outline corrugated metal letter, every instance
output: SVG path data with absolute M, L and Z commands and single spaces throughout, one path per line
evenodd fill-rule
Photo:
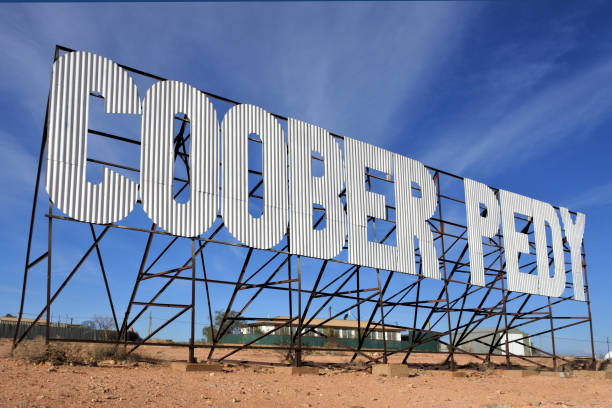
M 156 224 L 172 234 L 187 237 L 199 236 L 213 224 L 218 211 L 218 189 L 219 125 L 214 107 L 204 94 L 187 84 L 175 81 L 157 82 L 148 90 L 143 103 L 141 159 L 140 188 L 143 209 Z M 173 197 L 174 159 L 173 134 L 175 113 L 186 113 L 190 121 L 191 138 L 190 143 L 190 200 L 185 203 L 178 203 Z
M 484 256 L 483 252 L 482 237 L 493 238 L 499 230 L 500 218 L 500 211 L 498 201 L 493 191 L 486 185 L 464 177 L 464 186 L 467 224 L 470 267 L 471 273 L 470 282 L 472 285 L 485 286 Z M 481 202 L 486 208 L 486 216 L 481 216 L 480 206 Z
M 48 120 L 47 124 L 48 134 L 46 176 L 46 188 L 52 202 L 65 214 L 80 221 L 103 224 L 116 222 L 124 218 L 132 211 L 137 199 L 137 184 L 123 176 L 105 167 L 103 173 L 102 181 L 96 185 L 86 180 L 87 140 L 90 92 L 97 92 L 105 97 L 105 113 L 140 114 L 140 101 L 135 84 L 127 72 L 110 60 L 87 52 L 70 52 L 58 58 L 53 65 Z
M 424 276 L 441 280 L 440 270 L 432 233 L 427 221 L 434 215 L 437 205 L 435 184 L 431 175 L 422 163 L 398 154 L 394 155 L 395 163 L 395 181 L 397 233 L 397 270 L 416 275 L 414 237 L 418 237 Z M 412 193 L 412 182 L 419 185 L 421 189 L 421 197 L 415 197 Z
M 290 251 L 296 254 L 325 259 L 333 258 L 341 251 L 345 240 L 345 216 L 342 202 L 339 197 L 344 183 L 342 153 L 338 144 L 327 131 L 321 128 L 290 118 L 288 122 L 288 132 L 290 159 L 290 186 L 291 212 L 290 231 L 291 235 L 290 246 Z M 324 229 L 317 230 L 313 229 L 313 207 L 315 203 L 323 206 L 325 210 L 326 223 Z M 323 158 L 324 174 L 319 177 L 312 176 L 312 151 L 320 153 Z
M 346 179 L 349 247 L 348 252 L 349 263 L 375 268 L 390 270 L 396 270 L 396 247 L 384 244 L 369 241 L 367 226 L 369 216 L 385 220 L 385 197 L 379 194 L 367 191 L 365 187 L 365 175 L 364 171 L 366 167 L 374 169 L 388 174 L 392 173 L 392 153 L 372 145 L 346 137 L 344 141 L 346 162 Z
M 516 231 L 515 218 L 515 213 L 519 213 L 528 216 L 532 216 L 532 203 L 530 198 L 503 190 L 499 190 L 502 218 L 508 287 L 508 291 L 514 291 L 533 294 L 538 294 L 538 276 L 519 272 L 518 253 L 520 252 L 528 254 L 529 250 L 528 235 Z
M 585 214 L 577 212 L 575 224 L 572 220 L 572 218 L 567 208 L 561 207 L 560 212 L 563 222 L 563 227 L 565 231 L 565 235 L 570 247 L 572 271 L 572 277 L 574 293 L 574 299 L 581 301 L 585 301 L 585 296 L 583 280 L 583 272 L 581 258 L 581 249 L 585 225 Z
M 539 294 L 546 296 L 559 297 L 563 292 L 565 288 L 565 270 L 562 237 L 558 216 L 551 204 L 532 199 L 533 205 L 533 219 L 539 286 Z M 554 275 L 551 279 L 549 271 L 549 261 L 545 226 L 546 222 L 550 226 L 551 232 L 553 258 L 554 262 Z
M 222 213 L 225 224 L 231 234 L 242 243 L 255 248 L 268 249 L 279 243 L 285 234 L 288 220 L 287 146 L 284 140 L 283 130 L 278 122 L 271 114 L 256 106 L 244 104 L 232 107 L 226 114 L 221 124 L 222 144 Z M 248 136 L 252 133 L 258 134 L 262 141 L 264 201 L 263 214 L 256 219 L 249 214 L 248 201 Z

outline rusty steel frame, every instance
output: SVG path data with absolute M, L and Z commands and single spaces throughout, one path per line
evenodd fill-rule
M 104 225 L 102 231 L 96 232 L 93 224 L 88 224 L 93 242 L 56 291 L 51 291 L 52 226 L 54 220 L 71 222 L 77 225 L 83 222 L 55 214 L 49 200 L 47 240 L 47 251 L 31 261 L 34 227 L 47 134 L 45 117 L 28 237 L 20 307 L 13 343 L 14 348 L 25 338 L 42 316 L 46 314 L 46 341 L 66 341 L 121 344 L 132 351 L 143 345 L 178 346 L 189 348 L 188 361 L 195 362 L 195 348 L 209 348 L 207 359 L 221 361 L 244 349 L 284 350 L 293 357 L 292 365 L 315 364 L 304 359 L 304 351 L 348 351 L 352 355 L 347 365 L 360 355 L 368 364 L 385 363 L 394 353 L 402 356 L 402 363 L 409 364 L 416 347 L 434 340 L 446 346 L 448 350 L 435 353 L 446 357 L 442 363 L 453 370 L 457 365 L 454 357 L 460 353 L 489 364 L 496 351 L 505 357 L 505 366 L 512 366 L 511 358 L 542 368 L 551 368 L 542 363 L 542 359 L 552 359 L 552 369 L 557 369 L 559 361 L 569 361 L 557 353 L 554 332 L 581 324 L 588 324 L 591 344 L 591 361 L 595 361 L 586 258 L 583 244 L 581 248 L 587 316 L 560 316 L 553 314 L 553 305 L 573 301 L 570 297 L 548 300 L 545 306 L 530 306 L 533 295 L 509 292 L 504 284 L 505 266 L 501 233 L 483 245 L 491 250 L 485 254 L 485 275 L 494 278 L 483 287 L 469 285 L 466 226 L 443 218 L 444 202 L 463 203 L 463 198 L 443 194 L 444 182 L 463 179 L 459 176 L 429 167 L 437 187 L 437 210 L 430 222 L 435 241 L 439 241 L 442 285 L 437 296 L 424 297 L 422 285 L 426 284 L 418 261 L 419 275 L 415 276 L 375 269 L 377 286 L 368 288 L 361 285 L 364 268 L 338 259 L 322 260 L 311 289 L 303 287 L 301 257 L 289 253 L 289 231 L 286 236 L 286 244 L 280 249 L 261 250 L 215 238 L 223 227 L 223 223 L 205 236 L 193 238 L 181 238 L 157 229 L 155 223 L 150 228 L 112 224 Z M 50 335 L 51 306 L 90 254 L 95 251 L 117 334 L 116 340 L 53 339 Z M 148 235 L 123 320 L 119 323 L 99 243 L 110 229 L 133 230 Z M 223 344 L 219 342 L 237 321 L 265 321 L 265 317 L 245 316 L 246 310 L 264 290 L 287 291 L 289 317 L 270 330 L 242 345 Z M 248 248 L 237 280 L 212 279 L 205 263 L 204 249 L 211 244 Z M 34 320 L 19 336 L 25 302 L 29 270 L 43 260 L 47 261 L 46 304 Z M 128 341 L 127 332 L 150 306 L 179 309 L 176 313 L 141 341 Z M 358 312 L 358 345 L 354 348 L 325 334 L 321 329 L 325 323 L 354 309 Z M 416 331 L 411 344 L 401 349 L 388 349 L 385 320 L 397 308 L 406 308 L 406 326 L 395 326 Z M 151 337 L 190 310 L 190 337 L 187 343 L 163 343 L 151 341 Z M 204 284 L 207 313 L 211 329 L 212 344 L 200 344 L 195 341 L 196 286 Z M 209 283 L 228 285 L 233 291 L 218 329 L 214 328 Z M 180 266 L 153 273 L 152 269 L 178 240 L 191 240 L 191 251 Z M 160 303 L 156 301 L 172 283 L 187 280 L 191 285 L 190 304 Z M 187 117 L 175 116 L 183 122 L 174 140 L 175 160 L 180 160 L 189 174 L 189 157 L 186 147 L 189 135 L 185 135 Z M 508 341 L 508 331 L 543 320 L 549 320 L 549 329 Z M 166 281 L 148 301 L 136 301 L 140 282 L 154 278 Z M 288 326 L 291 339 L 288 345 L 264 346 L 254 343 Z M 336 298 L 354 302 L 315 325 L 311 322 Z M 312 332 L 325 338 L 336 347 L 315 347 L 302 345 L 302 336 Z M 370 349 L 363 347 L 367 338 L 378 326 L 383 330 L 383 349 Z M 551 334 L 552 353 L 523 341 L 541 334 Z M 238 294 L 244 290 L 256 290 L 235 316 L 229 316 Z M 376 219 L 370 218 L 375 241 L 383 243 L 393 235 L 395 225 L 389 214 L 395 208 L 387 205 L 387 218 L 393 225 L 380 239 L 376 239 Z M 171 236 L 172 240 L 150 261 L 152 241 L 158 236 Z M 474 338 L 468 336 L 490 317 L 497 320 L 493 331 Z M 510 352 L 509 343 L 519 343 L 541 355 L 534 357 L 517 355 Z M 268 254 L 267 260 L 248 276 L 250 261 L 254 251 Z M 140 141 L 91 129 L 88 133 L 139 146 Z M 461 347 L 469 341 L 478 342 L 489 347 L 488 353 L 476 353 Z M 140 170 L 88 157 L 89 162 L 136 172 Z M 132 73 L 156 80 L 165 79 L 130 67 L 121 66 Z M 340 274 L 327 271 L 330 263 L 345 264 L 346 268 Z M 367 323 L 362 327 L 362 305 L 372 306 Z M 372 180 L 389 182 L 367 170 L 366 181 L 370 190 Z M 249 192 L 249 197 L 263 199 L 257 192 L 263 184 L 261 179 Z M 393 278 L 404 281 L 393 293 L 387 294 Z M 212 99 L 232 104 L 239 102 L 205 92 Z M 55 46 L 54 61 L 63 52 L 71 52 L 70 48 Z M 462 295 L 452 297 L 449 290 L 451 285 L 462 289 Z M 522 219 L 527 222 L 521 232 L 529 234 L 533 231 L 530 219 Z M 189 180 L 174 178 L 183 185 L 176 196 L 189 186 Z M 533 262 L 520 266 L 532 273 L 537 269 Z M 324 298 L 323 303 L 312 313 L 313 301 Z M 130 316 L 133 306 L 144 306 L 135 316 Z M 555 326 L 555 322 L 569 319 L 575 322 Z M 277 277 L 286 266 L 287 279 Z M 229 350 L 215 359 L 215 350 Z M 483 306 L 492 296 L 495 303 L 491 306 Z M 315 222 L 315 226 L 324 221 L 325 212 Z M 419 323 L 419 312 L 428 314 Z M 254 283 L 254 277 L 264 277 L 262 282 Z M 487 337 L 493 337 L 490 345 L 482 340 Z M 251 174 L 261 176 L 261 172 L 249 170 Z M 282 261 L 275 267 L 271 267 L 274 260 Z M 285 117 L 274 114 L 277 119 L 287 121 Z M 564 240 L 564 253 L 570 251 Z M 190 276 L 181 275 L 185 271 L 191 271 Z M 292 272 L 293 259 L 297 272 Z M 412 295 L 414 300 L 404 300 Z

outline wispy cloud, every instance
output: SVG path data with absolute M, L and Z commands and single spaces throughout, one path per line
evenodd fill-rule
M 4 168 L 0 175 L 0 189 L 3 193 L 0 196 L 0 205 L 4 210 L 13 209 L 20 207 L 31 198 L 33 191 L 33 187 L 36 177 L 36 168 L 38 158 L 25 149 L 22 143 L 15 137 L 0 131 L 0 162 Z
M 303 119 L 340 133 L 388 147 L 393 140 L 397 126 L 392 120 L 398 113 L 413 110 L 432 86 L 441 70 L 463 46 L 465 31 L 471 21 L 478 13 L 479 8 L 471 4 L 448 4 L 434 7 L 412 4 L 395 4 L 382 12 L 378 7 L 338 7 L 328 16 L 311 15 L 311 26 L 293 25 L 291 19 L 283 23 L 291 45 L 283 54 L 281 76 L 285 99 L 289 108 Z M 413 115 L 400 114 L 403 123 L 418 119 Z M 297 16 L 302 9 L 294 10 Z
M 602 123 L 612 109 L 612 100 L 609 96 L 612 91 L 612 83 L 608 80 L 612 75 L 612 59 L 603 59 L 565 78 L 548 84 L 523 96 L 522 100 L 514 101 L 501 112 L 499 106 L 493 102 L 487 106 L 487 100 L 482 100 L 480 109 L 465 112 L 465 117 L 448 125 L 438 140 L 437 147 L 424 154 L 424 161 L 461 173 L 470 169 L 492 172 L 504 171 L 510 166 L 515 166 L 542 153 L 548 149 L 555 149 L 570 138 L 577 143 L 587 137 L 590 131 Z M 537 83 L 541 74 L 540 70 L 529 82 Z M 512 78 L 516 77 L 516 73 L 511 73 Z M 500 92 L 500 98 L 504 98 L 504 94 Z M 522 75 L 529 77 L 529 72 Z
M 612 205 L 612 183 L 599 185 L 594 187 L 566 200 L 566 203 L 563 203 L 567 208 L 575 210 L 583 210 L 595 207 L 602 207 Z

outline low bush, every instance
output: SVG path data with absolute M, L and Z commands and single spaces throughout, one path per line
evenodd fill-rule
M 130 353 L 122 346 L 117 346 L 110 344 L 94 344 L 88 351 L 89 357 L 94 361 L 98 362 L 107 360 L 111 360 L 119 362 L 128 362 L 141 361 L 145 359 L 141 354 L 134 352 Z
M 112 360 L 116 362 L 129 362 L 144 361 L 153 363 L 157 361 L 140 353 L 134 352 L 130 353 L 121 345 L 117 346 L 112 344 L 98 344 L 86 345 L 75 343 L 52 342 L 47 346 L 42 338 L 35 338 L 37 339 L 22 342 L 19 346 L 12 351 L 12 357 L 24 361 L 36 364 L 45 363 L 50 363 L 56 365 L 66 364 L 87 365 L 95 365 L 102 361 Z
M 36 338 L 36 339 L 24 342 L 12 351 L 12 356 L 17 359 L 27 361 L 35 364 L 47 362 L 54 364 L 85 364 L 83 348 L 80 344 L 58 343 L 52 343 L 47 346 L 42 338 Z

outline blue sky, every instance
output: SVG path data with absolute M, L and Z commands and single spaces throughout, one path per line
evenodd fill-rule
M 28 222 L 54 46 L 58 44 L 103 55 L 115 61 L 294 118 L 401 153 L 430 165 L 498 187 L 588 214 L 585 234 L 595 336 L 599 341 L 611 335 L 608 262 L 612 196 L 610 137 L 612 126 L 612 6 L 605 2 L 525 2 L 342 3 L 182 4 L 0 4 L 0 167 L 0 186 L 4 194 L 0 197 L 2 276 L 0 283 L 0 313 L 17 312 L 25 251 Z M 59 304 L 54 311 L 79 319 L 96 314 L 107 314 L 103 297 L 82 295 L 100 282 L 95 263 L 88 262 L 81 277 L 73 282 L 65 304 Z M 127 259 L 124 264 L 113 262 L 113 284 L 120 293 L 133 282 L 137 259 Z M 53 258 L 59 269 L 68 267 L 84 249 L 65 239 L 66 256 Z M 32 299 L 26 311 L 38 312 L 35 296 L 44 294 L 43 268 L 34 275 Z M 139 123 L 125 119 L 118 127 L 134 138 L 139 138 Z M 585 344 L 567 341 L 567 350 L 581 353 Z M 568 331 L 567 338 L 588 338 L 584 331 Z M 210 258 L 222 267 L 237 260 Z M 46 244 L 41 235 L 34 248 L 41 252 Z M 597 343 L 597 352 L 605 351 L 605 343 Z M 114 152 L 120 156 L 134 153 Z

